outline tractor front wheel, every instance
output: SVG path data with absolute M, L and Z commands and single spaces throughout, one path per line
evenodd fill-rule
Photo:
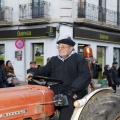
M 87 103 L 89 104 L 85 107 L 88 107 L 84 109 L 87 109 L 85 111 L 83 110 L 82 114 L 80 115 L 78 120 L 120 120 L 120 95 L 115 93 L 110 94 L 112 93 L 108 94 L 107 94 L 99 98 L 99 97 L 93 102 Z

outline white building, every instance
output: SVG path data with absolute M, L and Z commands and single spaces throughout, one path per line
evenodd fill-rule
M 76 42 L 75 49 L 78 53 L 82 53 L 85 46 L 89 45 L 93 48 L 94 57 L 97 58 L 102 67 L 106 64 L 112 65 L 113 60 L 118 62 L 120 65 L 120 34 L 119 36 L 120 28 L 120 0 L 44 0 L 0 0 L 0 50 L 1 56 L 0 54 L 0 59 L 4 59 L 5 61 L 10 60 L 12 61 L 15 71 L 16 76 L 21 80 L 25 81 L 26 71 L 29 67 L 30 61 L 35 60 L 38 64 L 45 65 L 47 61 L 47 58 L 53 56 L 57 55 L 56 42 L 60 39 L 70 37 Z M 23 55 L 17 56 L 18 50 Z M 36 54 L 36 50 L 40 50 L 40 54 Z M 20 46 L 20 49 L 16 48 Z

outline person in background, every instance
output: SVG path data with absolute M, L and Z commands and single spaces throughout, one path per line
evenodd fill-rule
M 100 83 L 102 88 L 104 88 L 108 87 L 108 82 L 107 77 L 108 76 L 104 75 L 103 74 L 102 79 L 100 79 L 99 83 Z
M 3 66 L 4 66 L 4 60 L 0 60 L 0 88 L 5 88 L 6 86 L 6 76 L 5 72 L 6 68 L 5 70 Z
M 7 78 L 7 87 L 15 87 L 15 85 L 13 85 L 11 80 L 12 80 L 13 77 L 15 77 L 14 69 L 12 64 L 10 60 L 8 60 L 7 62 L 6 60 L 6 64 Z
M 110 66 L 108 64 L 104 66 L 103 76 L 106 75 L 107 76 L 108 84 L 109 87 L 113 87 L 113 89 L 115 84 L 112 77 L 112 74 L 110 70 Z
M 37 66 L 35 61 L 31 61 L 30 63 L 30 67 L 27 71 L 27 73 L 35 72 L 36 69 L 38 69 L 38 66 Z M 38 84 L 33 81 L 28 81 L 28 84 L 31 85 L 36 85 Z
M 92 78 L 98 80 L 99 74 L 100 71 L 101 73 L 102 69 L 97 60 L 96 59 L 92 59 L 94 60 L 91 62 L 91 68 L 92 74 Z
M 118 80 L 117 82 L 118 78 L 118 74 L 117 67 L 118 63 L 117 62 L 113 62 L 112 65 L 112 67 L 110 69 L 111 75 L 113 76 L 111 76 L 114 82 L 114 85 L 112 85 L 113 91 L 114 89 L 116 93 L 116 85 L 118 85 Z
M 58 41 L 57 42 L 58 46 L 57 47 L 59 55 L 51 57 L 50 61 L 44 66 L 38 69 L 34 72 L 32 72 L 26 75 L 26 79 L 29 80 L 30 76 L 34 76 L 36 75 L 48 77 L 49 77 L 64 81 L 63 82 L 63 84 L 59 84 L 57 85 L 51 86 L 51 88 L 55 94 L 64 94 L 67 96 L 68 102 L 69 103 L 68 106 L 64 106 L 60 107 L 60 113 L 59 120 L 70 120 L 71 117 L 73 112 L 74 108 L 73 104 L 75 100 L 83 98 L 88 92 L 88 87 L 90 82 L 91 74 L 90 76 L 90 71 L 88 67 L 87 62 L 84 57 L 78 54 L 74 49 L 75 42 L 69 38 L 65 38 Z

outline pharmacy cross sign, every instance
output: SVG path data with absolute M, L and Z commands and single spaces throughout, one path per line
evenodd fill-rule
M 20 38 L 19 38 L 15 41 L 15 45 L 17 49 L 22 49 L 24 46 L 24 40 Z

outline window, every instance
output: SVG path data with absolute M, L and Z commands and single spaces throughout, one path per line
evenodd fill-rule
M 4 60 L 5 58 L 5 45 L 4 44 L 0 44 L 0 60 Z
M 35 60 L 37 64 L 41 66 L 45 65 L 44 64 L 44 43 L 34 43 L 33 46 L 33 54 L 34 62 Z
M 4 0 L 0 0 L 0 11 L 4 10 L 5 5 L 4 4 Z
M 32 0 L 32 18 L 35 18 L 44 17 L 44 1 L 42 0 Z
M 97 59 L 99 64 L 102 68 L 102 70 L 104 70 L 104 66 L 106 63 L 106 47 L 98 46 L 97 47 Z M 102 72 L 99 73 L 99 78 L 98 78 L 99 80 L 102 76 Z
M 120 59 L 120 49 L 118 48 L 114 48 L 113 53 L 113 61 L 119 62 L 118 63 L 119 66 L 120 61 L 119 57 Z
M 106 22 L 106 0 L 99 0 L 99 9 L 98 20 L 102 22 Z
M 81 55 L 83 55 L 84 51 L 84 48 L 89 45 L 79 44 L 78 45 L 78 53 Z
M 4 0 L 0 0 L 0 21 L 3 21 L 4 19 L 4 6 L 5 8 L 4 4 Z
M 85 18 L 85 12 L 86 0 L 78 0 L 78 17 L 83 18 Z
M 120 0 L 117 0 L 117 25 L 120 25 Z

